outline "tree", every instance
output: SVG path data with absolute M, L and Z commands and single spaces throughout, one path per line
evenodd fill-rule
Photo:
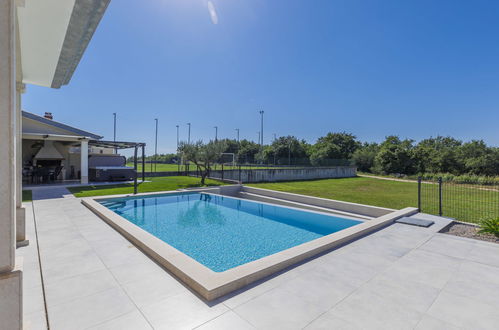
M 357 137 L 352 134 L 344 132 L 338 133 L 334 133 L 330 132 L 325 136 L 318 139 L 315 145 L 312 146 L 310 154 L 310 160 L 313 165 L 327 165 L 330 160 L 350 159 L 356 150 L 361 147 L 361 143 L 355 138 Z
M 457 154 L 457 149 L 461 146 L 462 142 L 451 137 L 447 137 L 437 136 L 438 137 L 425 139 L 418 143 L 414 150 L 414 159 L 417 172 L 422 173 L 444 173 L 461 174 L 463 170 L 463 163 Z
M 200 170 L 201 180 L 201 184 L 204 185 L 205 184 L 205 180 L 211 170 L 211 166 L 218 160 L 220 159 L 221 155 L 226 149 L 226 144 L 222 141 L 211 141 L 205 145 L 202 141 L 198 141 L 190 144 L 189 143 L 183 142 L 180 143 L 179 148 L 180 153 L 182 153 L 186 160 L 191 162 L 198 166 Z
M 375 158 L 380 148 L 377 143 L 365 143 L 352 154 L 352 159 L 359 170 L 365 172 L 372 172 L 373 170 Z
M 255 157 L 257 153 L 258 153 L 260 148 L 259 144 L 257 144 L 251 141 L 245 139 L 240 141 L 239 148 L 237 154 L 237 156 L 238 162 L 251 163 L 255 162 Z
M 414 163 L 412 158 L 413 140 L 401 140 L 396 136 L 388 136 L 380 146 L 380 149 L 375 158 L 375 164 L 374 169 L 376 173 L 391 174 L 399 173 L 404 174 L 410 174 L 414 173 Z
M 470 142 L 465 143 L 457 150 L 458 156 L 464 161 L 464 171 L 469 174 L 476 175 L 499 175 L 499 153 L 496 148 L 491 148 L 487 146 L 483 140 L 473 140 Z
M 299 140 L 294 136 L 283 136 L 275 139 L 271 145 L 264 148 L 264 154 L 263 156 L 267 162 L 272 163 L 274 162 L 274 158 L 277 164 L 287 164 L 292 163 L 296 165 L 298 163 L 303 164 L 308 162 L 308 157 L 307 150 L 309 146 L 304 140 Z

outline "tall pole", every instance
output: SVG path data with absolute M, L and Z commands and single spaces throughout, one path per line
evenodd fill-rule
M 114 129 L 113 138 L 113 142 L 116 142 L 116 117 L 117 113 L 115 112 L 113 113 L 114 121 Z M 114 152 L 115 150 L 115 154 L 117 153 L 117 149 L 115 147 Z
M 154 168 L 155 166 L 155 173 L 157 170 L 157 151 L 158 133 L 158 120 L 159 119 L 155 118 L 155 153 L 154 160 L 155 158 L 155 163 Z
M 274 165 L 276 165 L 276 151 L 274 145 L 273 147 L 273 151 Z M 275 143 L 277 139 L 276 138 L 276 133 L 273 133 L 274 140 L 272 141 Z
M 214 126 L 215 130 L 215 143 L 218 139 L 218 127 L 216 126 Z
M 178 167 L 178 173 L 180 173 L 180 167 L 179 150 L 179 125 L 176 125 L 176 130 L 177 134 L 176 145 L 177 161 Z
M 240 132 L 239 128 L 234 129 L 236 130 L 237 134 L 237 143 L 239 144 L 240 139 L 239 138 L 239 132 Z
M 188 144 L 190 144 L 191 127 L 191 123 L 187 123 L 188 127 Z
M 263 110 L 259 111 L 259 112 L 261 116 L 261 126 L 260 143 L 260 156 L 262 157 L 261 162 L 262 164 L 263 162 L 263 147 L 264 139 L 263 122 L 263 118 L 264 112 Z
M 262 148 L 263 148 L 264 138 L 264 128 L 263 130 L 264 117 L 263 119 L 264 111 L 262 110 L 260 111 L 259 112 L 261 116 L 261 131 L 260 140 L 261 138 L 260 143 Z

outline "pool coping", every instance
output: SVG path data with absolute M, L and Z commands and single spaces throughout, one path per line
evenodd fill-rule
M 230 269 L 223 272 L 215 272 L 195 260 L 100 204 L 98 200 L 112 198 L 175 194 L 182 192 L 200 192 L 213 190 L 217 188 L 202 188 L 185 191 L 173 191 L 149 193 L 133 195 L 127 194 L 123 195 L 101 196 L 82 198 L 81 202 L 131 242 L 164 267 L 195 291 L 207 300 L 213 300 L 311 257 L 367 234 L 377 230 L 392 223 L 399 218 L 417 213 L 417 209 L 411 207 L 402 209 L 361 223 L 331 234 L 290 248 L 262 258 Z

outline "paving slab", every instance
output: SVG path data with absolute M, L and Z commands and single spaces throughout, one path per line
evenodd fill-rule
M 36 239 L 30 239 L 30 246 L 17 250 L 26 257 L 25 283 L 27 302 L 24 322 L 34 329 L 45 328 L 41 287 L 41 274 L 44 279 L 48 315 L 51 329 L 263 329 L 451 329 L 460 328 L 493 329 L 499 322 L 499 301 L 487 292 L 496 292 L 499 287 L 499 246 L 437 233 L 439 229 L 448 224 L 450 220 L 418 213 L 415 217 L 435 221 L 434 225 L 428 228 L 394 224 L 362 238 L 271 276 L 209 303 L 199 297 L 86 208 L 75 198 L 45 199 L 41 197 L 33 202 L 34 208 L 27 207 L 27 212 L 36 216 L 27 219 L 27 230 L 40 241 L 41 260 L 38 259 Z

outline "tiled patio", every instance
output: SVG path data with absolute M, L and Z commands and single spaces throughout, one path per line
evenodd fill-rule
M 428 229 L 399 224 L 393 225 L 229 296 L 210 303 L 205 302 L 151 260 L 86 208 L 75 198 L 43 199 L 27 204 L 29 246 L 17 250 L 24 258 L 24 308 L 26 329 L 46 329 L 46 309 L 51 329 L 220 329 L 482 329 L 497 329 L 499 316 L 499 245 L 435 233 L 449 220 L 425 215 L 416 215 L 434 219 L 437 223 Z M 44 301 L 39 264 L 42 268 L 46 307 Z M 40 252 L 40 264 L 38 259 L 37 238 Z

